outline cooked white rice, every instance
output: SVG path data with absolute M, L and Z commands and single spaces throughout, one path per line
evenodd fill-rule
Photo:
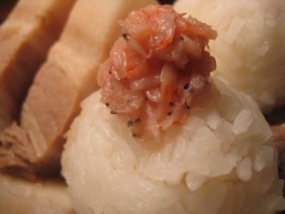
M 222 77 L 228 81 L 230 85 L 252 96 L 254 100 L 258 103 L 263 112 L 267 112 L 278 106 L 285 104 L 285 27 L 285 0 L 211 0 L 176 0 L 175 9 L 180 12 L 186 12 L 190 14 L 194 17 L 212 26 L 218 33 L 218 38 L 214 41 L 210 43 L 211 52 L 217 60 L 217 71 L 213 73 Z
M 270 214 L 279 209 L 285 208 L 285 202 L 282 196 L 282 189 L 283 183 L 277 177 L 277 167 L 276 152 L 269 142 L 271 132 L 256 104 L 250 98 L 230 89 L 214 77 L 212 90 L 202 95 L 193 104 L 184 125 L 173 127 L 163 135 L 164 141 L 163 145 L 151 144 L 146 146 L 133 139 L 126 124 L 118 116 L 112 115 L 107 107 L 99 102 L 100 93 L 96 92 L 84 101 L 82 113 L 74 122 L 68 136 L 68 141 L 64 151 L 62 160 L 63 174 L 67 181 L 76 211 L 83 214 L 93 213 L 116 214 L 152 214 L 156 213 L 171 214 L 190 213 L 197 214 L 233 213 L 242 214 Z

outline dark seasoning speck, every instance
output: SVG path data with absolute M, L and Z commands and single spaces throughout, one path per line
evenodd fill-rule
M 183 88 L 186 90 L 189 88 L 189 83 L 186 83 Z
M 122 35 L 125 40 L 128 40 L 129 39 L 129 35 L 127 33 L 123 33 Z

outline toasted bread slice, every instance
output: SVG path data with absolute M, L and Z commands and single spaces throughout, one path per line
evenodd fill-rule
M 68 15 L 75 1 L 76 0 L 63 0 L 59 1 L 55 0 L 20 0 L 16 5 L 0 28 L 0 96 L 1 100 L 0 107 L 0 132 L 6 127 L 10 125 L 12 121 L 17 120 L 21 105 L 36 72 L 45 60 L 48 51 L 51 46 L 58 38 L 68 17 Z
M 94 0 L 78 0 L 73 9 L 64 31 L 60 39 L 53 47 L 50 51 L 47 62 L 41 67 L 29 92 L 22 109 L 20 127 L 13 125 L 1 135 L 2 147 L 0 147 L 0 166 L 5 171 L 20 173 L 23 176 L 32 178 L 34 174 L 47 176 L 59 171 L 60 167 L 60 157 L 65 140 L 63 135 L 68 129 L 73 119 L 80 112 L 80 102 L 92 92 L 98 89 L 96 78 L 99 65 L 107 58 L 109 50 L 114 41 L 120 34 L 120 27 L 117 22 L 118 19 L 122 19 L 132 10 L 146 5 L 150 3 L 156 3 L 156 0 L 139 0 L 135 1 L 121 0 L 110 0 L 106 1 Z

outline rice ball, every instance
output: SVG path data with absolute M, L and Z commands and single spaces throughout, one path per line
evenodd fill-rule
M 285 104 L 285 68 L 284 64 L 285 52 L 285 1 L 281 0 L 250 0 L 252 1 L 242 0 L 238 1 L 234 0 L 177 0 L 174 6 L 178 12 L 186 12 L 192 15 L 198 19 L 209 24 L 218 32 L 218 38 L 214 41 L 210 42 L 210 49 L 217 62 L 217 71 L 213 74 L 223 78 L 233 87 L 251 96 L 259 105 L 263 112 L 269 112 L 274 108 L 279 106 Z
M 162 143 L 144 143 L 132 137 L 126 124 L 119 116 L 111 114 L 108 108 L 100 102 L 100 91 L 96 92 L 87 98 L 82 105 L 82 111 L 73 124 L 67 136 L 68 138 L 62 157 L 63 175 L 66 179 L 77 213 L 88 214 L 96 213 L 113 214 L 146 214 L 170 214 L 177 213 L 200 214 L 231 213 L 244 214 L 248 213 L 269 214 L 285 208 L 285 202 L 282 196 L 283 182 L 277 177 L 277 153 L 270 143 L 271 132 L 258 107 L 251 98 L 231 89 L 215 77 L 210 78 L 211 88 L 194 101 L 184 123 L 170 127 L 168 131 L 163 133 Z

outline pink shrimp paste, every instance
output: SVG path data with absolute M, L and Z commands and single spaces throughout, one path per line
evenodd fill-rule
M 208 79 L 211 71 L 215 70 L 216 66 L 215 60 L 207 50 L 209 39 L 216 39 L 217 33 L 211 27 L 191 17 L 184 18 L 185 14 L 179 14 L 174 11 L 170 5 L 149 5 L 147 7 L 131 12 L 125 20 L 118 22 L 122 28 L 122 35 L 114 44 L 110 52 L 109 58 L 100 66 L 98 73 L 98 84 L 102 87 L 101 92 L 101 101 L 109 108 L 111 113 L 121 117 L 126 121 L 126 125 L 131 129 L 130 133 L 137 138 L 150 138 L 159 140 L 162 132 L 166 130 L 171 126 L 181 123 L 186 114 L 191 110 L 191 100 L 209 86 Z

